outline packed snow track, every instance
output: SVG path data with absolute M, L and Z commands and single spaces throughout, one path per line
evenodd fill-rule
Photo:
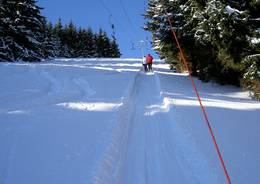
M 218 184 L 226 182 L 224 175 L 200 109 L 188 77 L 184 74 L 174 73 L 169 70 L 167 65 L 160 61 L 155 61 L 153 73 L 144 73 L 141 69 L 140 61 L 132 59 L 58 59 L 53 61 L 40 63 L 26 63 L 0 64 L 1 79 L 0 100 L 0 183 L 7 184 L 47 184 L 143 184 L 170 184 L 174 183 L 193 184 Z M 195 80 L 207 111 L 214 131 L 233 183 L 239 184 L 250 183 L 260 183 L 260 177 L 256 171 L 260 171 L 259 126 L 260 103 L 250 99 L 247 93 L 238 88 L 228 86 L 224 87 L 211 83 L 206 84 Z

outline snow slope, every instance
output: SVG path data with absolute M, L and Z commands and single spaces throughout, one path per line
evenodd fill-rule
M 197 100 L 186 75 L 171 72 L 166 64 L 157 60 L 154 67 L 155 73 L 145 74 L 140 70 L 140 61 L 136 59 L 59 59 L 38 64 L 18 63 L 8 64 L 0 63 L 1 82 L 0 95 L 0 183 L 8 184 L 58 184 L 84 184 L 88 183 L 99 184 L 136 184 L 198 183 L 212 184 L 225 183 L 225 179 L 220 164 L 213 146 Z M 246 183 L 255 184 L 260 183 L 260 149 L 259 145 L 260 135 L 260 103 L 249 99 L 247 93 L 238 88 L 227 86 L 225 87 L 210 83 L 205 84 L 195 80 L 201 95 L 214 131 L 233 183 L 242 184 Z

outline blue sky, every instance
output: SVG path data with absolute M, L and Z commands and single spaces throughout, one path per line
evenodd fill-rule
M 141 14 L 143 14 L 146 6 L 147 0 L 48 0 L 50 1 L 42 0 L 38 0 L 38 5 L 44 8 L 42 11 L 43 15 L 46 16 L 49 21 L 55 24 L 60 17 L 65 25 L 72 20 L 77 26 L 86 27 L 90 26 L 93 30 L 98 31 L 99 27 L 103 29 L 110 35 L 112 34 L 111 22 L 115 25 L 115 31 L 117 40 L 119 44 L 121 53 L 123 54 L 122 57 L 141 57 L 141 49 L 138 47 L 140 40 L 146 41 L 147 45 L 145 49 L 144 48 L 144 53 L 151 53 L 157 58 L 156 54 L 151 49 L 150 40 L 151 42 L 151 33 L 143 30 L 141 27 L 143 26 L 145 21 Z M 112 17 L 109 15 L 112 14 Z

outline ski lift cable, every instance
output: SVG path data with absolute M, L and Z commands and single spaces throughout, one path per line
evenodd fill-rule
M 127 29 L 119 22 L 117 18 L 115 18 L 115 17 L 110 10 L 103 0 L 99 0 L 100 3 L 104 9 L 109 14 L 110 18 L 110 20 L 109 21 L 111 26 L 113 25 L 112 20 L 113 19 L 117 24 L 118 25 L 122 28 L 129 37 L 130 39 L 131 45 L 132 43 L 132 49 L 134 44 L 133 40 L 140 40 L 135 36 L 138 34 L 133 34 L 133 32 L 129 32 L 129 29 Z M 122 7 L 124 13 L 125 11 L 126 15 L 128 18 L 129 23 L 132 25 L 133 27 L 133 23 L 130 23 L 131 21 L 132 22 L 127 13 L 126 9 Z M 122 4 L 123 6 L 123 3 Z M 136 39 L 133 39 L 134 38 Z
M 128 21 L 129 26 L 133 27 L 131 28 L 138 27 L 137 25 L 133 24 L 133 23 L 130 18 L 129 14 L 128 14 L 123 2 L 123 0 L 119 0 L 119 3 L 123 12 L 125 16 L 127 21 Z M 135 43 L 133 42 L 131 42 L 131 50 L 135 50 Z
M 148 7 L 148 3 L 147 0 L 143 0 L 143 1 L 144 15 L 146 12 Z M 149 45 L 152 43 L 147 40 L 149 40 L 148 37 L 148 33 L 146 33 L 147 37 L 146 35 L 146 45 L 147 43 L 146 47 L 146 51 L 147 53 L 149 49 L 150 50 L 152 50 L 148 48 L 150 47 L 147 45 Z M 144 27 L 145 29 L 145 25 L 144 23 Z M 147 32 L 146 30 L 145 32 Z
M 103 0 L 99 0 L 100 3 L 107 12 L 109 14 L 110 18 L 113 18 L 117 23 L 117 24 L 121 26 L 121 23 L 117 20 L 118 19 L 114 17 L 112 13 L 108 7 L 104 2 Z
M 119 0 L 121 8 L 122 9 L 125 16 L 130 26 L 131 25 L 133 27 L 139 27 L 134 24 L 133 23 L 130 18 L 128 13 L 127 12 L 127 11 L 124 5 L 123 0 Z
M 116 20 L 118 19 L 114 17 L 116 16 L 113 16 L 112 12 L 110 10 L 106 4 L 105 4 L 103 0 L 99 0 L 100 3 L 105 10 L 106 10 L 110 17 L 114 19 L 119 26 L 123 29 L 124 29 L 124 30 L 126 34 L 127 32 L 128 36 L 132 39 L 130 40 L 134 40 L 133 37 L 133 35 L 128 32 L 128 29 L 125 29 L 125 27 L 119 22 L 121 21 Z
M 122 9 L 124 14 L 125 14 L 126 18 L 127 19 L 130 26 L 135 27 L 139 29 L 142 27 L 137 25 L 138 24 L 133 24 L 133 20 L 132 22 L 131 19 L 129 15 L 127 10 L 124 5 L 123 0 L 118 0 L 120 1 L 120 5 Z M 146 7 L 146 1 L 144 0 L 144 12 L 147 10 L 145 9 Z M 147 44 L 146 42 L 145 44 L 145 49 L 147 53 Z M 147 42 L 147 40 L 145 41 Z
M 146 10 L 147 5 L 146 0 L 142 1 L 145 3 L 143 5 L 144 9 L 144 13 Z
M 112 29 L 112 36 L 114 40 L 115 38 L 115 27 L 113 22 L 112 21 L 112 15 L 110 15 L 109 20 L 110 25 Z
M 162 6 L 162 7 L 165 14 L 168 20 L 173 37 L 173 41 L 175 41 L 179 50 L 181 58 L 182 61 L 184 66 L 188 72 L 189 76 L 189 78 L 191 81 L 193 89 L 196 95 L 198 100 L 206 123 L 208 128 L 215 148 L 225 176 L 228 184 L 231 184 L 231 180 L 228 172 L 223 158 L 216 140 L 212 127 L 207 114 L 204 106 L 202 103 L 202 101 L 199 93 L 193 78 L 191 74 L 191 70 L 189 66 L 185 56 L 182 48 L 178 39 L 175 31 L 172 24 L 171 18 L 169 17 L 167 12 L 164 6 Z M 163 5 L 164 4 L 162 0 L 161 0 L 161 4 Z

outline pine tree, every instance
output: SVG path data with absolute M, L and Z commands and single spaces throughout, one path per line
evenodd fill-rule
M 77 57 L 77 55 L 76 51 L 78 42 L 79 42 L 78 37 L 78 33 L 76 27 L 73 23 L 72 21 L 68 24 L 70 25 L 65 25 L 64 29 L 62 31 L 62 35 L 61 37 L 63 49 L 63 56 L 66 57 Z
M 94 35 L 91 28 L 88 28 L 87 30 L 80 28 L 78 32 L 78 42 L 76 48 L 77 46 L 77 57 L 83 57 L 87 58 L 92 57 L 95 55 L 95 48 Z
M 95 36 L 91 28 L 88 28 L 85 33 L 85 43 L 84 43 L 86 47 L 86 51 L 85 56 L 88 57 L 94 57 L 95 55 L 96 48 L 95 41 Z
M 11 47 L 13 43 L 12 36 L 11 38 L 8 34 L 8 28 L 10 24 L 10 21 L 8 17 L 8 14 L 10 14 L 9 8 L 8 10 L 6 6 L 3 6 L 3 2 L 1 0 L 0 13 L 0 61 L 10 61 L 14 60 L 14 57 L 12 53 L 12 49 Z
M 14 59 L 13 53 L 11 48 L 10 47 L 13 42 L 10 37 L 6 37 L 5 39 L 1 38 L 0 41 L 0 61 L 13 61 Z M 0 34 L 1 35 L 1 32 Z M 0 36 L 1 37 L 3 36 Z
M 256 55 L 252 55 L 248 56 L 242 61 L 246 69 L 242 80 L 243 87 L 248 90 L 249 90 L 251 97 L 255 98 L 256 99 L 260 99 L 260 54 L 254 54 Z
M 17 52 L 19 51 L 21 47 L 15 42 L 14 38 L 14 34 L 16 31 L 16 26 L 15 28 L 13 24 L 15 14 L 16 13 L 12 12 L 12 5 L 10 1 L 4 0 L 5 1 L 1 1 L 0 14 L 0 60 L 3 61 L 13 61 L 17 58 L 15 58 L 14 47 Z
M 109 57 L 114 58 L 119 58 L 121 55 L 118 45 L 115 38 L 114 37 L 110 43 L 110 52 Z
M 79 28 L 79 30 L 77 34 L 78 42 L 76 44 L 76 49 L 75 54 L 76 56 L 74 57 L 84 57 L 83 54 L 84 56 L 85 48 L 85 44 L 83 44 L 83 42 L 84 36 L 83 36 L 85 31 L 83 30 L 85 29 Z
M 44 58 L 55 57 L 119 57 L 120 53 L 116 39 L 111 40 L 103 30 L 100 30 L 98 34 L 93 33 L 92 28 L 77 30 L 76 26 L 71 22 L 67 25 L 63 26 L 60 19 L 54 26 L 46 21 L 44 17 L 40 15 L 41 8 L 37 6 L 35 0 L 1 0 L 0 13 L 0 61 L 13 61 L 17 60 L 32 61 L 38 61 Z
M 43 53 L 45 57 L 46 58 L 53 57 L 51 58 L 58 56 L 59 54 L 59 48 L 57 48 L 57 41 L 55 36 L 52 31 L 53 31 L 53 27 L 51 23 L 48 23 L 48 25 L 45 21 L 44 29 L 45 31 L 43 43 L 44 48 L 43 49 Z
M 172 39 L 172 33 L 168 22 L 168 18 L 170 19 L 173 26 L 179 38 L 182 33 L 183 26 L 185 25 L 184 17 L 183 13 L 181 9 L 183 1 L 174 0 L 170 1 L 166 0 L 162 1 L 156 0 L 150 0 L 148 3 L 148 9 L 145 17 L 148 21 L 145 26 L 145 28 L 153 33 L 153 41 L 152 41 L 154 48 L 159 54 L 161 58 L 165 58 L 167 62 L 176 61 L 180 67 L 181 63 L 179 56 L 179 51 L 175 43 Z M 167 16 L 166 14 L 167 11 Z
M 167 0 L 162 1 L 156 0 L 149 0 L 149 7 L 145 16 L 147 20 L 146 28 L 153 33 L 153 44 L 155 49 L 162 57 L 176 65 L 181 65 L 179 54 L 176 44 L 172 40 L 172 36 L 169 30 L 169 23 L 165 20 L 167 16 L 170 17 L 174 29 L 190 64 L 194 75 L 198 75 L 202 79 L 206 81 L 212 79 L 216 79 L 223 84 L 226 83 L 238 84 L 243 70 L 241 66 L 241 62 L 244 57 L 251 53 L 253 49 L 250 48 L 250 42 L 248 38 L 252 35 L 253 21 L 256 25 L 258 20 L 256 14 L 258 8 L 251 6 L 255 5 L 255 1 L 249 1 L 241 0 L 237 1 L 227 0 L 209 0 L 205 1 L 201 0 L 191 0 L 187 1 Z M 164 8 L 169 15 L 165 15 Z
M 107 36 L 106 32 L 105 32 L 101 29 L 100 29 L 98 34 L 96 38 L 96 47 L 97 57 L 109 57 L 110 49 L 110 45 L 109 38 Z
M 54 37 L 53 39 L 55 50 L 55 56 L 58 57 L 62 57 L 64 56 L 63 41 L 64 43 L 63 38 L 63 27 L 61 21 L 61 19 L 59 19 L 57 23 L 54 26 L 52 30 L 52 33 Z
M 62 23 L 60 18 L 53 28 L 53 32 L 52 30 L 53 34 L 54 34 L 61 39 L 62 43 L 63 42 L 62 37 L 63 39 L 63 28 Z
M 15 60 L 21 60 L 30 61 L 39 60 L 43 58 L 42 51 L 41 53 L 42 46 L 41 39 L 44 31 L 43 26 L 44 17 L 40 13 L 41 8 L 37 6 L 35 0 L 19 0 L 15 1 L 9 0 L 2 0 L 2 6 L 5 11 L 4 14 L 4 19 L 8 21 L 8 25 L 5 23 L 6 37 L 13 42 L 10 45 L 10 49 L 12 50 Z
M 251 51 L 246 54 L 248 54 L 242 61 L 243 66 L 245 70 L 243 71 L 245 71 L 243 75 L 242 82 L 244 88 L 249 90 L 252 97 L 258 99 L 260 99 L 260 10 L 260 1 L 255 1 L 251 0 L 253 1 L 246 1 L 244 5 L 245 6 L 242 6 L 240 10 L 248 12 L 249 16 L 247 20 L 247 26 L 250 30 L 251 35 L 249 33 L 248 39 L 250 43 L 250 47 L 247 49 Z

